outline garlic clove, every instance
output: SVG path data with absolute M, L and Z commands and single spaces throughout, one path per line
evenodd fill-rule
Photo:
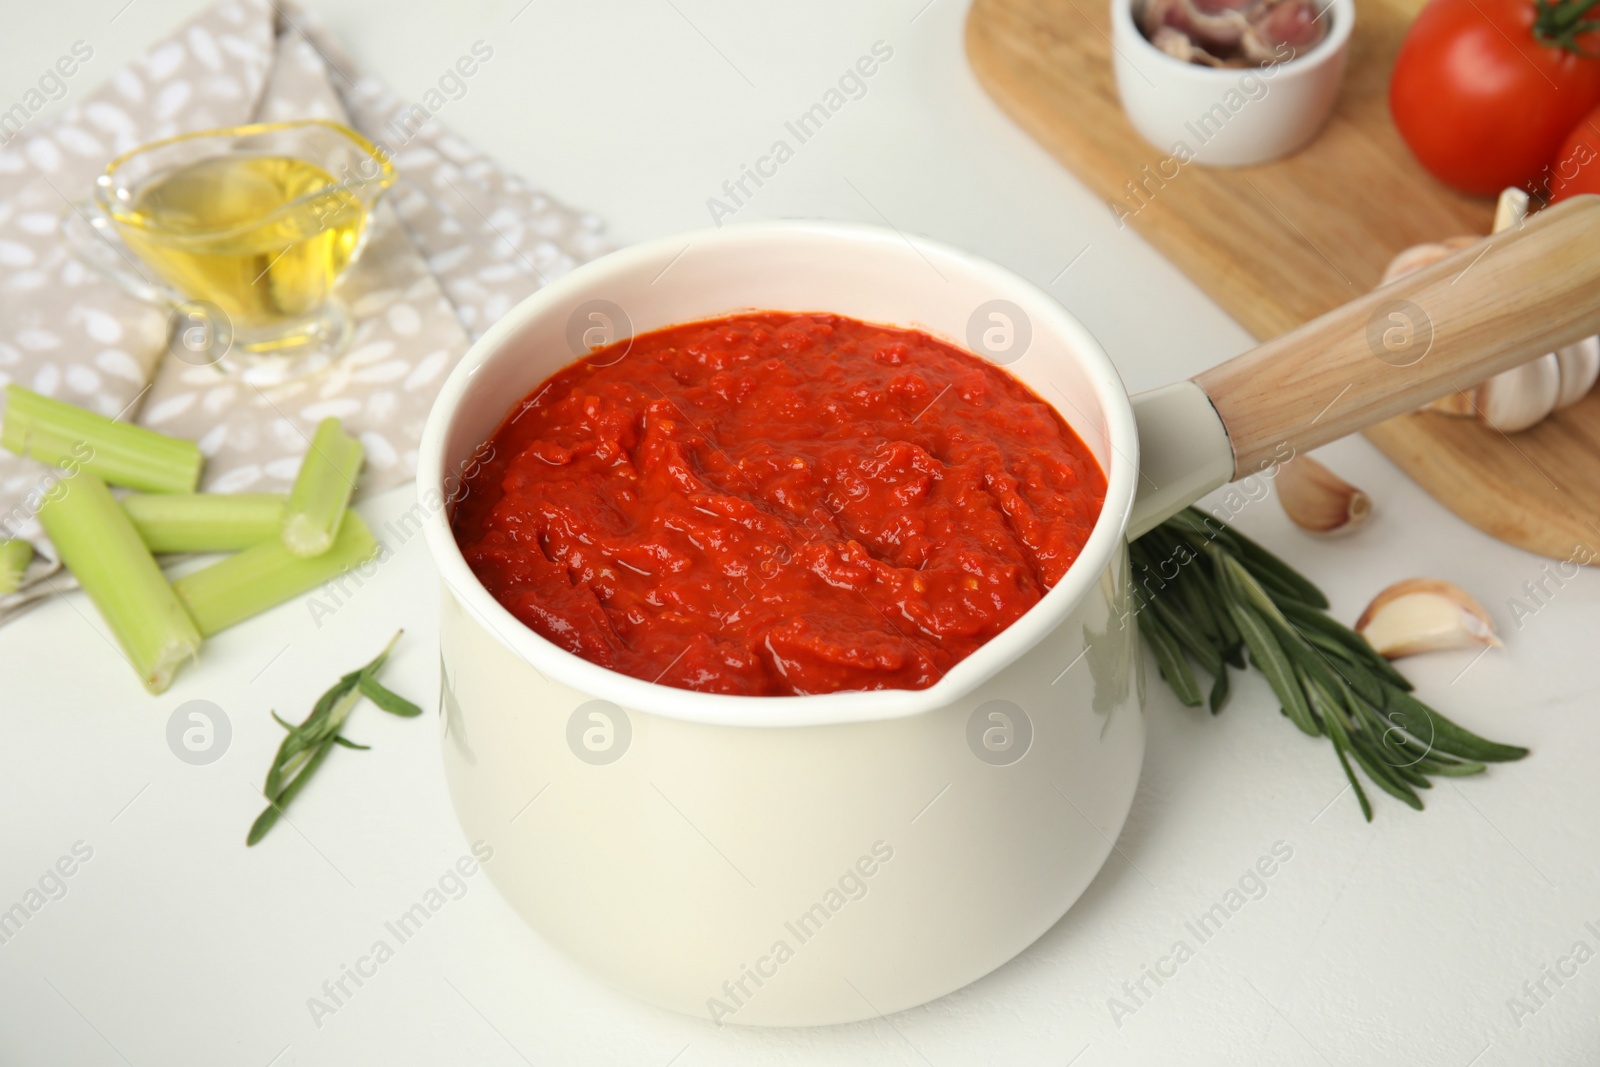
M 1515 187 L 1506 187 L 1498 198 L 1492 232 L 1499 233 L 1525 222 L 1530 206 L 1530 195 L 1523 190 Z
M 1462 249 L 1477 244 L 1482 238 L 1467 235 L 1460 235 L 1435 242 L 1412 246 L 1403 250 L 1394 257 L 1386 268 L 1382 280 L 1386 283 L 1439 261 Z
M 1403 250 L 1392 259 L 1386 268 L 1383 277 L 1383 282 L 1387 283 L 1437 262 L 1452 254 L 1452 250 L 1442 243 L 1429 243 L 1409 247 Z
M 1561 389 L 1561 368 L 1556 355 L 1551 353 L 1495 376 L 1479 385 L 1476 396 L 1477 410 L 1482 420 L 1503 433 L 1512 433 L 1531 427 L 1552 411 Z
M 1195 0 L 1146 0 L 1139 21 L 1144 35 L 1153 42 L 1160 29 L 1169 28 L 1186 36 L 1200 55 L 1219 64 L 1218 56 L 1235 50 L 1248 25 L 1241 11 L 1207 3 L 1204 10 Z M 1162 49 L 1173 55 L 1167 47 Z
M 1469 594 L 1454 584 L 1435 579 L 1419 578 L 1397 582 L 1378 593 L 1363 612 L 1354 627 L 1378 653 L 1389 659 L 1430 651 L 1479 646 L 1498 647 L 1502 644 L 1485 609 Z
M 1220 67 L 1225 65 L 1222 61 L 1194 43 L 1185 33 L 1170 26 L 1161 26 L 1150 39 L 1151 43 L 1161 51 L 1181 61 L 1212 67 Z
M 1304 54 L 1322 40 L 1326 31 L 1326 24 L 1320 21 L 1322 12 L 1312 0 L 1270 0 L 1253 8 L 1245 14 L 1249 27 L 1241 41 L 1241 51 L 1244 57 L 1256 64 L 1267 65 L 1284 61 L 1283 49 L 1289 49 L 1289 59 Z
M 1426 410 L 1459 417 L 1472 417 L 1477 414 L 1476 389 L 1459 391 L 1433 401 L 1426 405 Z
M 1368 495 L 1348 483 L 1318 461 L 1302 454 L 1280 465 L 1276 479 L 1279 499 L 1288 517 L 1301 528 L 1324 535 L 1344 535 L 1364 525 L 1371 515 L 1372 505 Z
M 1560 366 L 1560 387 L 1554 409 L 1559 410 L 1570 406 L 1583 398 L 1600 378 L 1600 336 L 1595 336 L 1565 347 L 1555 354 Z

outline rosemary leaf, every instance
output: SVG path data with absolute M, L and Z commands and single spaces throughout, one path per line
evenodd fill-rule
M 1241 548 L 1238 558 L 1251 572 L 1270 584 L 1278 586 L 1287 592 L 1289 599 L 1299 601 L 1317 609 L 1326 609 L 1329 604 L 1324 594 L 1312 583 L 1260 545 L 1234 530 L 1229 530 Z
M 1214 643 L 1208 640 L 1188 618 L 1168 607 L 1161 598 L 1155 598 L 1148 603 L 1151 610 L 1176 643 L 1180 647 L 1196 660 L 1206 672 L 1214 677 L 1224 672 L 1223 660 Z
M 264 793 L 269 799 L 277 797 L 283 790 L 285 780 L 293 778 L 307 766 L 327 740 L 340 729 L 361 695 L 356 687 L 341 680 L 331 692 L 339 692 L 338 698 L 319 719 L 316 712 L 283 739 L 265 783 Z
M 1359 735 L 1352 735 L 1351 740 L 1351 752 L 1370 780 L 1380 788 L 1418 810 L 1424 809 L 1421 800 L 1405 781 L 1398 776 L 1383 760 L 1371 753 L 1368 742 Z
M 1173 638 L 1154 617 L 1147 615 L 1141 622 L 1141 631 L 1156 658 L 1160 672 L 1181 702 L 1189 706 L 1201 706 L 1202 700 L 1199 685 Z
M 1358 634 L 1329 617 L 1321 611 L 1300 603 L 1288 602 L 1281 606 L 1286 617 L 1306 634 L 1317 633 L 1338 644 L 1357 660 L 1370 666 L 1383 680 L 1405 691 L 1410 691 L 1412 687 L 1408 680 Z
M 1420 811 L 1422 805 L 1413 788 L 1414 783 L 1407 776 L 1391 765 L 1376 750 L 1372 738 L 1362 730 L 1360 724 L 1347 717 L 1345 708 L 1341 707 L 1340 697 L 1316 680 L 1302 673 L 1312 704 L 1321 716 L 1322 722 L 1330 731 L 1336 729 L 1343 734 L 1346 749 L 1372 781 L 1385 791 Z
M 1425 788 L 1430 786 L 1420 773 L 1411 768 L 1430 753 L 1428 746 L 1405 732 L 1400 726 L 1380 719 L 1375 708 L 1363 698 L 1349 701 L 1352 714 L 1364 730 L 1371 734 L 1385 762 L 1413 785 Z
M 1231 615 L 1223 605 L 1221 594 L 1217 584 L 1202 566 L 1190 566 L 1188 576 L 1191 582 L 1213 606 L 1213 613 L 1217 620 L 1224 649 L 1224 661 L 1240 670 L 1245 668 L 1243 653 L 1243 638 L 1234 624 Z
M 1209 551 L 1225 581 L 1230 585 L 1235 593 L 1242 595 L 1265 620 L 1285 630 L 1292 628 L 1274 600 L 1257 576 L 1238 559 L 1213 547 Z
M 1215 678 L 1208 700 L 1209 711 L 1214 715 L 1219 714 L 1229 697 L 1230 693 L 1230 685 L 1228 672 L 1225 668 Z
M 1421 773 L 1443 776 L 1465 777 L 1482 773 L 1488 768 L 1485 764 L 1478 762 L 1443 761 L 1435 757 L 1425 757 L 1416 764 Z
M 1373 813 L 1370 802 L 1351 766 L 1348 758 L 1350 748 L 1349 741 L 1339 720 L 1335 717 L 1328 720 L 1329 738 L 1333 743 L 1338 760 L 1357 798 L 1362 812 L 1366 821 L 1372 821 Z
M 275 796 L 269 799 L 269 806 L 264 809 L 252 825 L 246 840 L 247 847 L 257 844 L 275 824 L 284 810 L 331 751 L 332 744 L 324 744 L 306 765 L 303 773 Z
M 1313 721 L 1307 699 L 1295 676 L 1292 663 L 1279 645 L 1269 626 L 1242 597 L 1226 599 L 1226 605 L 1250 652 L 1252 665 L 1263 674 L 1282 705 L 1285 714 L 1302 732 L 1314 737 L 1320 733 Z M 1224 588 L 1233 591 L 1232 584 L 1224 578 Z
M 1291 626 L 1282 625 L 1277 621 L 1268 618 L 1268 625 L 1272 626 L 1283 648 L 1293 662 L 1330 694 L 1342 695 L 1349 689 L 1348 672 L 1332 661 L 1322 652 L 1306 642 L 1302 634 Z
M 1381 706 L 1386 698 L 1382 681 L 1371 674 L 1369 665 L 1340 642 L 1316 630 L 1300 628 L 1300 635 L 1317 651 L 1327 657 L 1330 666 L 1364 701 Z
M 1219 644 L 1227 644 L 1228 630 L 1223 624 L 1223 615 L 1213 608 L 1215 597 L 1207 598 L 1204 585 L 1194 577 L 1200 572 L 1190 568 L 1180 575 L 1178 594 L 1182 602 L 1182 608 L 1187 611 L 1204 634 Z
M 1202 544 L 1220 540 L 1230 549 L 1236 549 L 1238 544 L 1234 532 L 1219 520 L 1207 515 L 1195 508 L 1189 507 L 1172 516 L 1157 529 L 1165 529 L 1176 535 L 1192 537 Z
M 385 688 L 369 674 L 363 674 L 360 681 L 361 692 L 379 708 L 400 717 L 416 717 L 422 713 L 422 709 L 417 705 Z
M 1528 749 L 1489 741 L 1454 723 L 1405 692 L 1390 689 L 1384 710 L 1407 731 L 1435 749 L 1464 759 L 1485 762 L 1502 762 L 1519 760 L 1528 754 Z

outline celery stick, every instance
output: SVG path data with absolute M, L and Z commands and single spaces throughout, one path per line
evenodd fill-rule
M 131 494 L 122 498 L 121 503 L 147 547 L 153 552 L 213 552 L 241 550 L 278 537 L 286 498 L 285 494 L 223 494 L 164 493 L 160 494 Z
M 374 556 L 377 543 L 360 516 L 352 511 L 345 517 L 333 546 L 321 555 L 309 558 L 293 556 L 279 540 L 266 541 L 176 580 L 174 587 L 203 634 L 208 636 L 310 590 Z
M 37 516 L 61 558 L 102 614 L 150 693 L 166 691 L 179 665 L 197 653 L 202 637 L 131 522 L 101 479 L 85 470 L 47 490 Z
M 0 541 L 0 595 L 8 594 L 16 591 L 20 586 L 26 570 L 34 555 L 33 545 L 25 540 L 15 539 Z
M 363 459 L 363 450 L 359 441 L 345 432 L 338 418 L 329 417 L 320 423 L 298 473 L 284 511 L 281 539 L 288 552 L 300 557 L 313 557 L 327 551 L 334 542 L 353 492 Z
M 13 384 L 6 387 L 6 406 L 0 426 L 0 445 L 14 453 L 71 470 L 84 469 L 109 483 L 148 492 L 192 492 L 197 486 L 204 458 L 195 442 L 179 439 L 126 423 L 117 422 L 74 405 L 47 398 Z

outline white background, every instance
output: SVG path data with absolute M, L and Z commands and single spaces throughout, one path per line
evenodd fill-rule
M 480 875 L 335 1015 L 315 1026 L 305 1004 L 467 850 L 445 794 L 437 748 L 436 584 L 418 538 L 319 628 L 301 601 L 227 632 L 159 699 L 143 694 L 81 597 L 52 604 L 0 632 L 0 906 L 7 909 L 79 840 L 94 856 L 0 953 L 0 1062 L 7 1065 L 570 1064 L 1173 1064 L 1589 1064 L 1600 1062 L 1600 962 L 1588 962 L 1519 1026 L 1507 1003 L 1581 939 L 1598 952 L 1600 847 L 1595 574 L 1569 581 L 1519 630 L 1506 605 L 1544 561 L 1490 541 L 1443 512 L 1361 440 L 1326 448 L 1324 458 L 1375 497 L 1378 517 L 1356 538 L 1329 544 L 1296 532 L 1270 500 L 1247 508 L 1239 524 L 1322 583 L 1346 622 L 1387 582 L 1421 574 L 1457 581 L 1479 595 L 1507 633 L 1504 651 L 1434 655 L 1405 664 L 1424 696 L 1468 726 L 1536 749 L 1529 761 L 1432 791 L 1420 816 L 1375 792 L 1376 822 L 1364 824 L 1327 745 L 1297 734 L 1253 677 L 1219 718 L 1180 707 L 1151 675 L 1147 768 L 1118 852 L 1068 916 L 1013 963 L 952 997 L 881 1021 L 808 1031 L 719 1030 L 616 995 L 545 947 Z M 1249 338 L 1019 132 L 984 96 L 964 62 L 960 0 L 759 4 L 738 0 L 535 1 L 321 2 L 318 9 L 360 63 L 415 100 L 479 38 L 495 57 L 439 119 L 566 201 L 598 213 L 622 242 L 707 224 L 707 201 L 879 39 L 895 49 L 863 99 L 851 102 L 737 217 L 820 216 L 884 223 L 967 247 L 1044 284 L 1104 342 L 1134 390 L 1188 375 L 1246 347 Z M 337 753 L 266 843 L 247 852 L 242 836 L 261 805 L 259 782 L 280 736 L 268 708 L 298 720 L 335 676 L 372 656 L 398 624 L 407 630 L 386 680 L 430 709 L 420 722 L 359 708 L 348 731 L 375 751 Z M 85 87 L 189 17 L 193 0 L 13 2 L 0 33 L 0 102 L 11 103 L 77 38 L 95 47 Z M 1186 934 L 1185 928 L 1279 840 L 1294 853 L 1255 900 L 1119 1026 L 1106 1002 Z M 233 723 L 231 748 L 209 767 L 180 763 L 164 740 L 168 715 L 191 698 L 216 702 Z M 409 506 L 409 489 L 362 506 L 373 527 Z

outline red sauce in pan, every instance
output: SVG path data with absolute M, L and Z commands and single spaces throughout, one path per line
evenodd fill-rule
M 599 351 L 552 377 L 515 407 L 483 451 L 453 515 L 454 532 L 470 567 L 498 601 L 543 637 L 589 661 L 650 681 L 704 692 L 767 695 L 928 686 L 1035 604 L 1077 558 L 1102 507 L 1106 481 L 1094 457 L 1053 408 L 1004 370 L 929 336 L 825 314 L 760 313 L 669 328 Z

